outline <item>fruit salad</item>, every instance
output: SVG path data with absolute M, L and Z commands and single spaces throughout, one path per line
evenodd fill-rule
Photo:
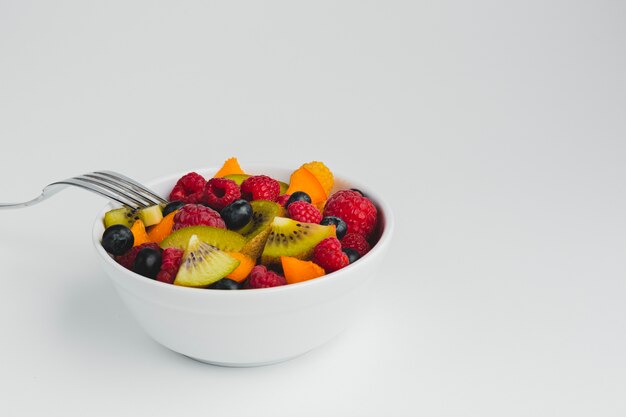
M 102 238 L 102 246 L 120 265 L 144 277 L 172 285 L 221 290 L 257 289 L 292 284 L 321 277 L 343 268 L 364 256 L 377 241 L 378 209 L 367 196 L 357 189 L 334 190 L 334 175 L 324 163 L 315 161 L 304 164 L 292 172 L 288 183 L 260 173 L 245 173 L 236 158 L 229 158 L 212 178 L 207 179 L 193 171 L 179 178 L 170 192 L 167 205 L 157 205 L 141 209 L 122 207 L 106 212 L 103 220 L 105 228 Z

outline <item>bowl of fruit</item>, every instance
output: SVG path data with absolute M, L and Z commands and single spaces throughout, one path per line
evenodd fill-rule
M 236 158 L 230 158 L 220 169 L 208 168 L 161 178 L 148 183 L 151 189 L 168 200 L 168 204 L 137 209 L 109 204 L 98 215 L 93 227 L 93 242 L 101 265 L 134 318 L 155 341 L 174 351 L 202 362 L 227 366 L 255 366 L 278 362 L 298 356 L 328 341 L 345 329 L 358 314 L 370 278 L 374 276 L 389 244 L 393 229 L 393 218 L 389 206 L 372 190 L 351 180 L 334 175 L 323 163 L 314 161 L 295 168 L 250 166 L 243 170 Z

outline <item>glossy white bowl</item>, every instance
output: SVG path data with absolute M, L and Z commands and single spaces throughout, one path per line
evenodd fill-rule
M 374 201 L 379 211 L 380 239 L 369 253 L 355 263 L 328 275 L 301 283 L 272 288 L 234 291 L 187 288 L 158 282 L 131 272 L 115 262 L 103 249 L 100 242 L 104 230 L 102 219 L 105 212 L 114 206 L 110 203 L 98 214 L 93 227 L 93 242 L 101 264 L 127 307 L 140 325 L 154 340 L 174 351 L 203 362 L 226 366 L 255 366 L 278 362 L 298 356 L 325 343 L 341 332 L 356 316 L 363 298 L 364 284 L 374 275 L 389 245 L 393 229 L 393 218 L 390 208 L 374 191 L 363 185 L 337 177 L 336 188 L 359 188 Z M 156 192 L 166 196 L 182 173 L 146 183 Z M 256 174 L 266 174 L 281 180 L 288 180 L 291 170 L 259 166 L 252 166 L 249 171 Z M 216 167 L 196 171 L 208 178 L 216 172 Z

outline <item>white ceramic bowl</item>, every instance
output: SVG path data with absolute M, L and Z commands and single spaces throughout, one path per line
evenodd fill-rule
M 371 251 L 358 261 L 338 271 L 319 278 L 300 283 L 272 288 L 234 291 L 197 289 L 170 285 L 146 278 L 130 271 L 115 262 L 103 249 L 100 242 L 104 230 L 102 219 L 105 212 L 113 207 L 110 203 L 98 215 L 93 226 L 93 240 L 99 260 L 123 301 L 139 324 L 154 340 L 174 351 L 203 362 L 226 366 L 254 366 L 268 364 L 293 358 L 327 342 L 342 331 L 356 317 L 363 295 L 364 283 L 374 275 L 389 245 L 393 228 L 393 218 L 390 208 L 374 191 L 363 185 L 337 177 L 336 188 L 359 188 L 375 202 L 379 212 L 380 238 Z M 183 172 L 147 183 L 156 192 L 166 196 Z M 269 175 L 277 179 L 288 180 L 291 170 L 259 166 L 252 166 L 249 172 Z M 208 178 L 216 172 L 216 167 L 196 171 Z

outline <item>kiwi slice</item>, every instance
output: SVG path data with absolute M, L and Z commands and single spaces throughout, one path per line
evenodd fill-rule
M 105 213 L 104 217 L 104 221 L 105 229 L 113 225 L 120 224 L 126 226 L 130 228 L 136 220 L 140 218 L 138 210 L 128 207 L 124 207 L 120 208 L 114 209 Z
M 218 228 L 210 226 L 190 226 L 175 231 L 163 240 L 160 245 L 163 249 L 170 247 L 175 247 L 184 250 L 187 246 L 190 239 L 195 234 L 201 241 L 225 251 L 239 252 L 246 243 L 246 240 L 243 236 L 236 232 L 225 229 Z
M 231 179 L 237 183 L 237 185 L 241 185 L 243 181 L 249 177 L 250 177 L 250 175 L 244 174 L 230 174 L 223 177 L 224 178 Z M 289 187 L 290 186 L 286 183 L 281 181 L 278 181 L 278 182 L 280 186 L 280 195 L 285 194 L 285 193 Z
M 270 227 L 270 232 L 262 253 L 261 262 L 265 265 L 280 263 L 280 256 L 289 256 L 304 260 L 309 260 L 316 245 L 325 238 L 331 237 L 335 237 L 335 230 L 334 226 L 327 226 L 311 223 L 299 222 L 288 218 L 280 217 L 275 217 Z
M 196 235 L 192 235 L 189 240 L 178 272 L 173 283 L 176 285 L 192 287 L 206 287 L 220 280 L 233 271 L 239 265 L 240 261 L 221 250 L 204 242 Z
M 240 251 L 254 259 L 256 259 L 260 256 L 270 231 L 271 224 L 275 217 L 280 216 L 284 216 L 285 212 L 283 207 L 276 203 L 271 201 L 261 200 L 255 200 L 250 203 L 253 211 L 252 218 L 248 224 L 238 231 L 248 241 Z
M 139 210 L 139 217 L 143 222 L 146 227 L 154 225 L 159 223 L 163 218 L 162 209 L 160 205 L 154 205 Z
M 250 175 L 244 174 L 230 174 L 223 177 L 224 178 L 232 180 L 238 184 L 236 185 L 241 185 L 242 182 L 249 177 L 250 177 Z

